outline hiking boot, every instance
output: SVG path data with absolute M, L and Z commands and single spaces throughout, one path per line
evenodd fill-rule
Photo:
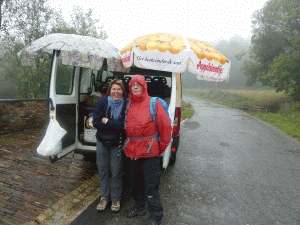
M 104 211 L 106 208 L 108 204 L 108 202 L 106 198 L 102 197 L 101 198 L 96 208 L 98 212 L 99 211 Z
M 127 218 L 131 218 L 139 216 L 143 216 L 146 215 L 146 211 L 145 208 L 138 208 L 134 206 L 133 208 L 129 209 L 127 216 Z
M 120 208 L 120 201 L 118 200 L 114 201 L 112 201 L 111 207 L 111 211 L 114 212 L 119 212 Z

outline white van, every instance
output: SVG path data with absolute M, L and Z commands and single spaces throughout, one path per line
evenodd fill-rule
M 165 153 L 163 167 L 166 168 L 169 162 L 172 166 L 176 159 L 176 154 L 179 144 L 181 112 L 181 100 L 182 96 L 181 85 L 181 74 L 170 73 L 161 71 L 141 70 L 132 70 L 127 73 L 112 72 L 107 70 L 105 64 L 101 70 L 94 70 L 82 67 L 70 66 L 59 63 L 52 65 L 52 73 L 50 85 L 50 92 L 49 96 L 50 102 L 50 115 L 54 113 L 58 122 L 67 132 L 62 141 L 62 150 L 59 154 L 50 156 L 50 160 L 54 161 L 62 157 L 73 150 L 88 157 L 91 152 L 95 152 L 96 140 L 95 135 L 96 129 L 90 127 L 88 123 L 99 97 L 106 94 L 107 88 L 109 84 L 113 79 L 118 78 L 123 80 L 126 88 L 127 87 L 132 74 L 140 74 L 144 75 L 148 85 L 148 89 L 150 96 L 157 96 L 166 100 L 169 105 L 169 112 L 172 123 L 172 142 L 169 147 L 168 152 Z M 59 56 L 54 57 L 59 60 Z
M 54 37 L 47 39 L 39 50 L 41 50 L 43 46 L 47 46 L 46 52 L 52 51 L 51 75 L 49 85 L 49 110 L 50 118 L 55 119 L 66 132 L 61 141 L 61 147 L 59 152 L 49 156 L 50 160 L 54 162 L 69 153 L 76 152 L 85 155 L 93 153 L 95 157 L 96 145 L 95 128 L 90 128 L 89 121 L 98 99 L 105 94 L 110 81 L 116 78 L 124 80 L 125 86 L 129 82 L 131 74 L 143 74 L 148 84 L 150 96 L 158 96 L 165 99 L 169 104 L 169 113 L 172 123 L 172 140 L 165 153 L 163 159 L 163 168 L 167 168 L 168 164 L 174 164 L 176 159 L 176 153 L 179 145 L 180 129 L 182 91 L 181 86 L 181 74 L 135 68 L 131 68 L 130 71 L 126 71 L 118 64 L 122 61 L 104 59 L 100 67 L 95 66 L 95 57 L 85 57 L 81 60 L 73 56 L 65 58 L 69 53 L 74 53 L 74 45 L 72 51 L 68 52 L 68 49 L 64 49 L 56 43 L 52 44 Z M 59 39 L 67 44 L 80 35 L 72 35 L 60 34 Z M 81 40 L 88 37 L 80 36 Z M 37 45 L 34 41 L 31 45 Z M 78 47 L 75 51 L 81 51 Z M 31 51 L 26 51 L 26 55 Z M 51 45 L 47 41 L 52 43 Z

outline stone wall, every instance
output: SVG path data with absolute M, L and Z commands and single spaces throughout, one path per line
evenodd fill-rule
M 0 134 L 3 134 L 17 131 L 21 131 L 25 129 L 38 128 L 42 128 L 46 126 L 48 122 L 49 117 L 48 110 L 48 105 L 47 100 L 42 99 L 40 100 L 0 100 Z

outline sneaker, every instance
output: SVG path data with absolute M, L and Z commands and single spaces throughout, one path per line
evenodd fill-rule
M 106 198 L 102 197 L 101 198 L 96 208 L 98 212 L 99 211 L 104 211 L 106 208 L 108 204 L 108 202 Z
M 111 211 L 114 212 L 119 212 L 120 208 L 120 201 L 118 200 L 114 201 L 112 201 L 111 207 Z
M 127 216 L 127 218 L 131 218 L 139 216 L 143 216 L 146 215 L 146 211 L 145 208 L 138 208 L 134 206 L 133 208 L 129 209 Z

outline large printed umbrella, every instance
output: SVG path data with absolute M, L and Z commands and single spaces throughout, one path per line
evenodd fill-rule
M 124 66 L 127 68 L 134 66 L 141 68 L 165 71 L 182 73 L 183 72 L 190 72 L 197 75 L 197 78 L 201 80 L 214 81 L 223 81 L 229 79 L 230 62 L 227 57 L 222 54 L 215 48 L 207 43 L 195 39 L 189 38 L 186 39 L 181 36 L 164 33 L 159 33 L 155 34 L 151 34 L 140 37 L 134 40 L 121 50 L 121 58 Z
M 24 64 L 29 64 L 34 63 L 34 58 L 39 52 L 43 52 L 52 53 L 53 50 L 60 50 L 61 52 L 62 63 L 68 65 L 79 66 L 94 69 L 99 69 L 103 66 L 104 59 L 107 59 L 108 66 L 108 70 L 113 71 L 118 71 L 122 72 L 124 69 L 121 62 L 120 55 L 118 49 L 111 44 L 106 41 L 97 38 L 86 36 L 71 34 L 54 33 L 52 34 L 46 35 L 34 41 L 28 46 L 25 47 L 20 53 L 21 58 Z

